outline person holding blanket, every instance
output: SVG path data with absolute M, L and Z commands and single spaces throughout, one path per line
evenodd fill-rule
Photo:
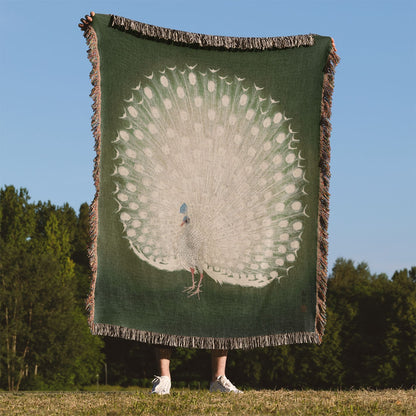
M 210 385 L 210 392 L 216 392 L 243 393 L 238 389 L 229 381 L 225 375 L 227 356 L 227 350 L 212 350 L 211 358 L 212 366 L 212 379 Z M 165 346 L 158 346 L 156 349 L 157 362 L 160 376 L 155 376 L 153 382 L 152 393 L 160 395 L 170 394 L 171 383 L 170 362 L 172 349 Z M 81 21 L 78 26 L 84 31 L 88 30 L 89 25 L 93 20 L 95 13 L 91 10 L 90 15 L 86 15 Z

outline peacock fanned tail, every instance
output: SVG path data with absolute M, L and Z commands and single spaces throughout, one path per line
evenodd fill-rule
M 195 267 L 202 270 L 217 282 L 250 287 L 262 287 L 277 279 L 288 275 L 288 270 L 293 266 L 302 243 L 302 234 L 307 216 L 305 201 L 307 178 L 303 156 L 298 149 L 299 137 L 291 130 L 289 117 L 276 97 L 267 96 L 261 87 L 234 74 L 226 74 L 219 69 L 188 65 L 184 67 L 164 68 L 145 77 L 132 90 L 132 95 L 125 100 L 124 127 L 115 138 L 116 152 L 114 179 L 114 194 L 119 206 L 119 217 L 131 248 L 138 257 L 159 269 L 171 271 Z M 185 201 L 190 221 L 187 230 L 180 226 L 183 215 L 179 209 Z

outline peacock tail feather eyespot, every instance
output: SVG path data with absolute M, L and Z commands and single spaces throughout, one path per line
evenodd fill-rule
M 307 184 L 306 162 L 300 151 L 299 144 L 302 140 L 291 128 L 290 121 L 277 97 L 272 97 L 260 86 L 235 74 L 228 74 L 217 68 L 205 68 L 195 65 L 162 68 L 138 80 L 137 85 L 132 86 L 132 96 L 126 98 L 124 113 L 121 117 L 123 125 L 114 141 L 116 156 L 113 178 L 119 218 L 123 226 L 123 234 L 138 257 L 159 269 L 171 271 L 191 268 L 207 274 L 217 282 L 252 287 L 262 287 L 285 276 L 294 264 L 302 245 L 302 236 L 307 218 L 305 199 Z M 192 219 L 184 227 L 178 227 L 185 215 Z

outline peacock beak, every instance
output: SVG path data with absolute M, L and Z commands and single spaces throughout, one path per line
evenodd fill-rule
M 181 224 L 182 227 L 183 225 L 189 223 L 189 218 L 186 214 L 183 218 L 183 220 Z

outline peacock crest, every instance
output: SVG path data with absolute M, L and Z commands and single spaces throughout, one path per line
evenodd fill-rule
M 119 206 L 118 214 L 131 248 L 138 257 L 158 269 L 172 271 L 185 269 L 191 271 L 193 284 L 188 290 L 191 295 L 198 293 L 204 272 L 217 282 L 250 287 L 262 287 L 277 279 L 288 275 L 288 270 L 293 266 L 302 243 L 302 234 L 306 217 L 305 194 L 305 164 L 298 147 L 299 140 L 295 135 L 280 103 L 264 93 L 262 88 L 233 74 L 224 74 L 218 69 L 202 69 L 196 66 L 166 68 L 147 76 L 133 89 L 131 98 L 126 101 L 123 119 L 124 127 L 119 131 L 114 143 L 116 150 L 114 180 L 115 196 Z M 195 270 L 201 275 L 197 286 L 194 280 Z

